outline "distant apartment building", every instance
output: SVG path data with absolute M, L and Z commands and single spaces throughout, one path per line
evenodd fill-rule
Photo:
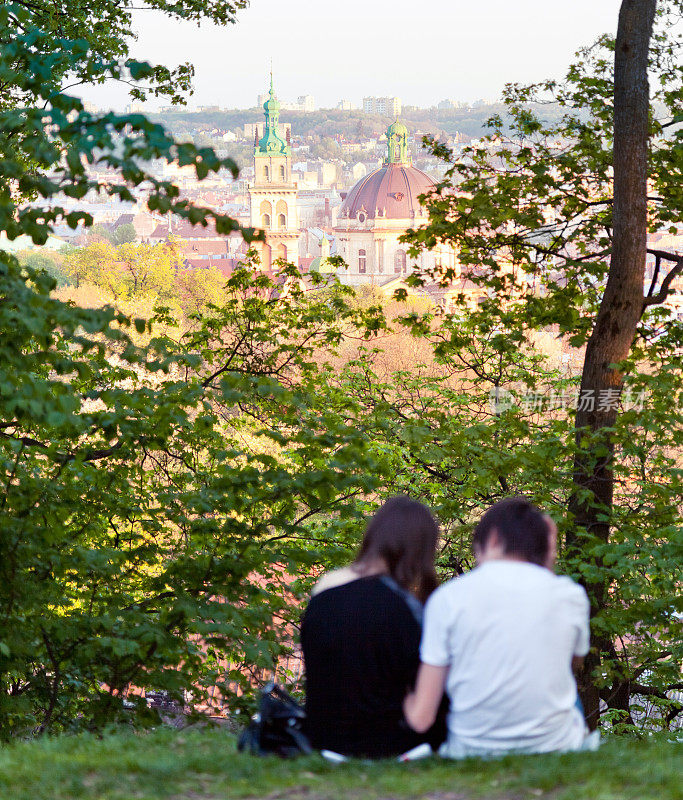
M 281 102 L 281 110 L 296 111 L 311 112 L 315 110 L 315 101 L 313 95 L 302 95 L 297 97 L 296 102 L 292 103 Z M 260 107 L 268 100 L 269 96 L 268 94 L 259 94 L 257 97 L 257 106 Z
M 355 105 L 351 101 L 346 99 L 342 99 L 337 105 L 337 109 L 346 111 L 355 109 Z
M 314 97 L 311 95 L 302 95 L 297 98 L 297 105 L 299 106 L 299 110 L 306 112 L 311 112 L 315 110 L 315 106 Z
M 363 98 L 363 111 L 366 113 L 380 114 L 386 116 L 396 117 L 401 114 L 402 106 L 400 97 L 388 97 L 367 97 Z

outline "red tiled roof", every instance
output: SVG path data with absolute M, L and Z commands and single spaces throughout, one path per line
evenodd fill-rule
M 222 255 L 227 256 L 228 250 L 227 242 L 223 239 L 219 240 L 191 241 L 183 240 L 181 251 L 191 257 L 195 254 L 198 255 Z
M 166 239 L 168 236 L 168 226 L 162 224 L 158 224 L 151 233 L 150 238 L 157 239 Z
M 132 213 L 125 213 L 121 214 L 113 224 L 113 227 L 116 228 L 122 225 L 127 224 L 132 224 L 136 216 Z
M 223 275 L 227 277 L 232 273 L 239 261 L 238 259 L 231 259 L 233 258 L 211 260 L 205 259 L 197 259 L 187 258 L 184 262 L 185 268 L 194 270 L 217 269 Z

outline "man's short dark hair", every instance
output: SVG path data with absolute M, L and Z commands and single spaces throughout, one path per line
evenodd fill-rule
M 480 550 L 484 550 L 492 531 L 496 531 L 506 555 L 513 555 L 535 564 L 544 566 L 549 554 L 548 521 L 539 509 L 524 497 L 512 497 L 500 501 L 487 510 L 474 530 L 473 546 Z

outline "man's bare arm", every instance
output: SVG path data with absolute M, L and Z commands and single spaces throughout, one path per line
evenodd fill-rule
M 404 701 L 404 713 L 406 721 L 417 733 L 422 733 L 428 730 L 435 721 L 437 713 L 443 694 L 449 667 L 438 667 L 422 663 L 419 669 L 415 689 L 412 693 L 408 694 Z

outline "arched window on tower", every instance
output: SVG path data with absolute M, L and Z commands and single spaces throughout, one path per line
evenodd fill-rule
M 406 256 L 406 251 L 402 250 L 397 250 L 395 254 L 394 263 L 394 274 L 404 274 L 406 270 L 406 265 L 407 261 Z
M 266 181 L 270 180 L 269 179 L 269 168 L 266 164 L 263 169 L 263 176 Z
M 264 229 L 269 229 L 271 225 L 273 210 L 271 202 L 265 200 L 260 203 L 260 211 L 261 227 Z
M 359 249 L 358 254 L 358 273 L 366 273 L 366 253 L 365 249 Z
M 280 165 L 280 169 L 279 170 L 280 174 L 280 178 L 283 182 L 285 180 L 286 176 L 285 166 L 284 165 Z
M 278 227 L 283 230 L 287 228 L 287 219 L 288 209 L 287 204 L 283 199 L 279 199 L 274 207 L 274 221 L 277 221 Z

